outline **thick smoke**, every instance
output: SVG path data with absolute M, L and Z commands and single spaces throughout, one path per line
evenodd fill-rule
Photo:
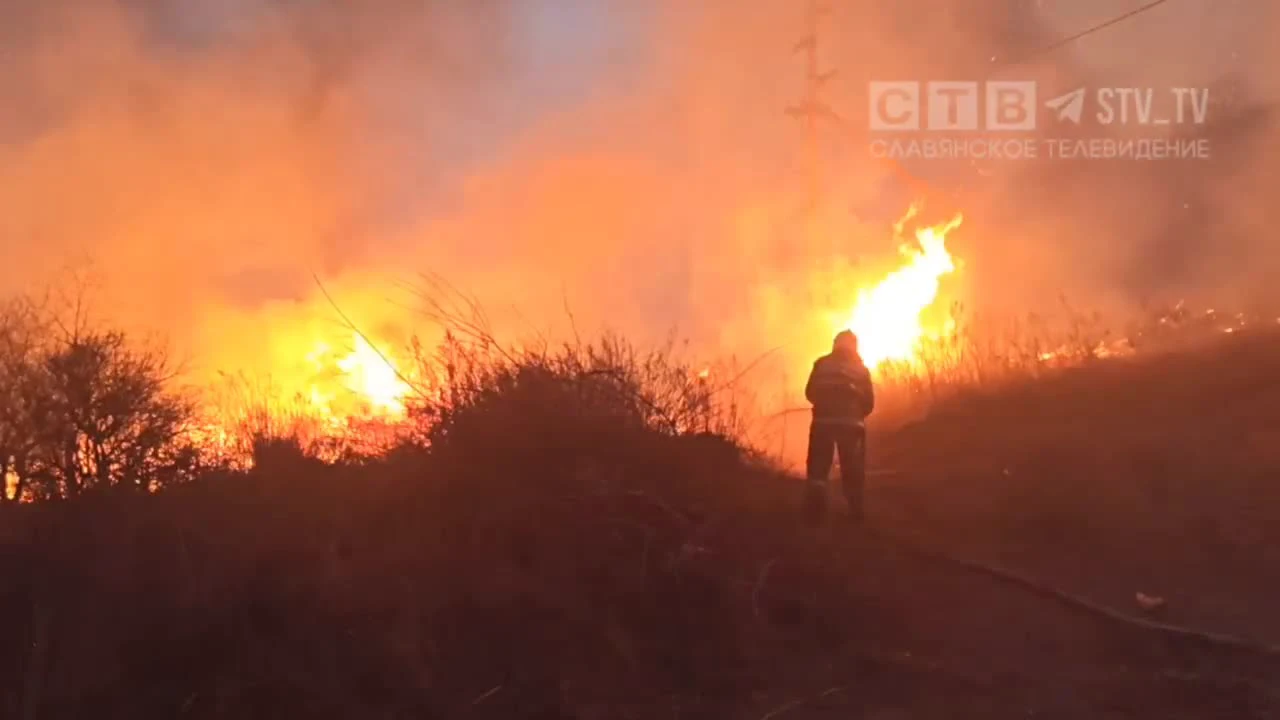
M 566 302 L 582 326 L 608 326 L 648 340 L 676 330 L 710 352 L 748 356 L 781 345 L 799 357 L 826 345 L 829 319 L 815 310 L 851 300 L 850 278 L 870 282 L 896 257 L 883 215 L 899 213 L 909 198 L 883 199 L 884 170 L 867 158 L 863 128 L 869 79 L 984 78 L 994 66 L 1119 12 L 1112 1 L 933 0 L 911 3 L 837 1 L 822 30 L 821 62 L 839 70 L 826 95 L 848 126 L 823 132 L 820 149 L 821 207 L 814 225 L 804 223 L 807 181 L 803 128 L 782 110 L 802 97 L 803 62 L 791 48 L 805 33 L 803 5 L 792 0 L 744 0 L 734 3 L 525 0 L 336 3 L 242 0 L 200 6 L 170 1 L 64 2 L 11 4 L 0 32 L 0 264 L 13 290 L 56 282 L 68 266 L 90 264 L 100 281 L 105 312 L 123 322 L 167 333 L 204 368 L 259 356 L 240 346 L 247 337 L 291 337 L 335 320 L 310 278 L 317 272 L 351 316 L 383 333 L 413 320 L 403 288 L 420 271 L 437 272 L 478 295 L 511 329 L 563 327 Z M 957 299 L 1015 314 L 1066 294 L 1079 306 L 1128 307 L 1148 297 L 1194 294 L 1253 302 L 1277 264 L 1267 233 L 1277 212 L 1264 198 L 1276 170 L 1275 120 L 1244 109 L 1218 129 L 1213 163 L 1003 166 L 993 176 L 969 177 L 928 199 L 937 215 L 963 210 L 967 221 L 953 241 L 966 266 L 952 289 Z M 1238 109 L 1275 100 L 1274 12 L 1264 3 L 1174 0 L 1166 6 L 1000 73 L 1062 84 L 1203 85 L 1237 77 Z

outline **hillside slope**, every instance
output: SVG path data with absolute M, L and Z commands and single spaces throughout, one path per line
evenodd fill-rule
M 1167 597 L 1169 619 L 1280 643 L 1280 626 L 1272 602 L 1280 582 L 1280 336 L 1265 334 L 1229 338 L 1196 351 L 1105 362 L 996 394 L 971 394 L 941 408 L 925 421 L 878 439 L 872 446 L 873 463 L 901 472 L 872 486 L 881 509 L 899 529 L 918 532 L 961 553 L 1020 570 L 1109 604 L 1132 608 L 1135 591 Z
M 250 473 L 217 475 L 153 496 L 109 495 L 9 509 L 0 522 L 0 615 L 8 623 L 0 654 L 0 716 L 21 718 L 739 718 L 1262 718 L 1280 715 L 1280 659 L 1182 640 L 1097 618 L 949 564 L 922 558 L 887 538 L 906 535 L 954 552 L 987 553 L 1124 605 L 1138 589 L 1168 596 L 1178 620 L 1213 616 L 1213 597 L 1235 609 L 1262 608 L 1263 577 L 1238 578 L 1220 595 L 1179 591 L 1157 580 L 1177 576 L 1207 587 L 1232 578 L 1189 559 L 1207 536 L 1180 531 L 1183 518 L 1230 506 L 1272 467 L 1245 451 L 1236 422 L 1266 428 L 1272 387 L 1261 379 L 1277 348 L 1264 342 L 1139 366 L 1105 366 L 996 398 L 972 398 L 904 432 L 876 439 L 874 459 L 909 472 L 872 484 L 874 531 L 858 533 L 838 522 L 810 529 L 799 523 L 800 483 L 744 458 L 731 444 L 711 436 L 679 437 L 587 424 L 558 435 L 543 417 L 540 443 L 461 443 L 445 455 L 406 450 L 375 462 L 334 467 L 283 453 Z M 1195 435 L 1236 463 L 1228 480 L 1203 483 L 1200 445 L 1178 444 Z M 1230 558 L 1253 574 L 1272 568 L 1267 544 L 1238 542 Z M 1138 457 L 1179 470 L 1159 477 L 1108 475 Z M 1238 505 L 1269 513 L 1263 494 Z M 1229 407 L 1221 397 L 1248 397 L 1251 402 Z

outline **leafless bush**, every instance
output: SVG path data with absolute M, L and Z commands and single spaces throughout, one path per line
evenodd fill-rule
M 428 318 L 445 328 L 444 341 L 431 351 L 415 344 L 418 367 L 414 384 L 417 392 L 409 407 L 420 431 L 419 440 L 435 450 L 461 446 L 507 448 L 519 443 L 547 447 L 589 446 L 605 438 L 640 432 L 670 436 L 713 435 L 729 438 L 741 438 L 744 429 L 741 399 L 732 382 L 725 382 L 685 358 L 674 339 L 652 350 L 641 350 L 616 335 L 606 334 L 591 342 L 575 334 L 573 341 L 557 344 L 538 337 L 523 343 L 502 343 L 497 339 L 479 302 L 430 277 L 422 296 Z
M 0 464 L 6 479 L 5 500 L 12 501 L 69 497 L 93 490 L 128 487 L 147 490 L 189 478 L 199 467 L 199 453 L 185 435 L 193 418 L 193 404 L 171 389 L 172 372 L 163 353 L 131 345 L 123 333 L 111 330 L 87 330 L 77 323 L 69 327 L 51 321 L 37 304 L 17 300 L 6 309 L 0 322 L 0 383 L 4 388 L 0 403 Z
M 0 492 L 0 502 L 23 498 L 25 491 L 27 457 L 35 453 L 41 441 L 40 427 L 47 425 L 48 401 L 38 382 L 42 336 L 46 330 L 40 309 L 26 297 L 9 301 L 0 311 L 0 474 L 5 480 L 4 492 Z

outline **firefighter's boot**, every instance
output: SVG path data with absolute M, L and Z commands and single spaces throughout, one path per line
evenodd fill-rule
M 826 485 L 811 481 L 807 485 L 804 511 L 806 522 L 811 525 L 818 525 L 826 518 L 828 499 L 828 491 Z

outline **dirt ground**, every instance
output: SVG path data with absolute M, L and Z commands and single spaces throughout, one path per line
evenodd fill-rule
M 1009 571 L 1038 584 L 1128 615 L 1272 646 L 1272 654 L 1232 651 L 1126 626 L 958 566 L 924 560 L 883 541 L 864 545 L 856 574 L 882 602 L 902 611 L 901 652 L 937 665 L 935 677 L 964 678 L 947 693 L 953 712 L 916 700 L 887 705 L 890 717 L 1280 717 L 1280 618 L 1273 610 L 1280 584 L 1280 538 L 1276 532 L 1280 389 L 1272 370 L 1280 365 L 1280 344 L 1270 335 L 1219 344 L 1193 352 L 1083 368 L 1024 387 L 959 397 L 916 424 L 872 437 L 868 502 L 875 525 L 889 534 L 961 559 Z M 1166 605 L 1149 614 L 1137 602 L 1138 593 L 1161 598 Z M 928 693 L 926 675 L 901 684 Z
M 1276 717 L 1280 712 L 1280 658 L 1218 647 L 1126 625 L 1026 591 L 945 562 L 924 558 L 875 533 L 841 537 L 838 531 L 815 541 L 845 546 L 831 551 L 849 566 L 859 603 L 848 608 L 849 616 L 879 618 L 871 624 L 850 630 L 840 651 L 806 678 L 800 673 L 779 673 L 791 679 L 785 692 L 772 692 L 756 717 L 979 718 L 1163 718 Z M 824 630 L 782 613 L 778 632 L 820 635 Z

